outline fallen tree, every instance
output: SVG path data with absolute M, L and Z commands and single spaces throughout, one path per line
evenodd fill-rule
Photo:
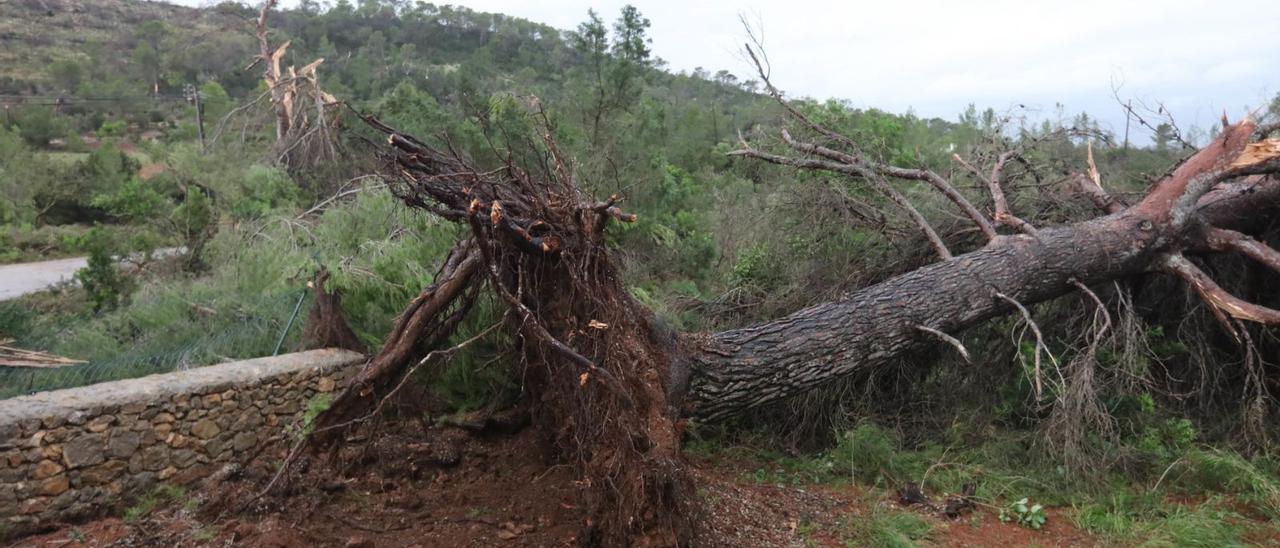
M 584 194 L 552 138 L 551 123 L 539 108 L 542 154 L 534 168 L 519 167 L 509 155 L 505 166 L 484 172 L 451 148 L 437 148 L 368 117 L 364 120 L 387 137 L 386 172 L 400 182 L 393 190 L 406 204 L 468 227 L 470 234 L 456 244 L 434 281 L 403 313 L 382 349 L 317 424 L 321 446 L 340 441 L 345 430 L 378 411 L 411 370 L 447 359 L 456 347 L 444 348 L 481 290 L 491 290 L 507 307 L 503 325 L 519 348 L 528 410 L 563 459 L 575 463 L 582 474 L 583 495 L 594 517 L 584 528 L 583 542 L 674 544 L 688 539 L 695 506 L 679 453 L 682 418 L 712 422 L 802 393 L 930 345 L 945 344 L 968 356 L 956 334 L 999 315 L 1020 313 L 1037 334 L 1036 379 L 1040 382 L 1040 337 L 1027 306 L 1099 283 L 1157 269 L 1185 279 L 1230 333 L 1239 333 L 1240 322 L 1280 323 L 1280 312 L 1239 300 L 1219 286 L 1187 257 L 1207 253 L 1238 252 L 1274 268 L 1280 267 L 1280 253 L 1244 235 L 1280 198 L 1280 145 L 1250 121 L 1226 125 L 1218 137 L 1154 185 L 1144 198 L 1129 206 L 1107 194 L 1095 168 L 1075 180 L 1104 216 L 1064 226 L 1038 228 L 1011 213 L 1002 190 L 1004 167 L 1018 160 L 1026 143 L 1011 145 L 982 170 L 957 157 L 989 191 L 994 212 L 989 218 L 936 172 L 892 166 L 869 158 L 854 141 L 809 120 L 769 87 L 800 127 L 824 142 L 799 140 L 782 131 L 785 153 L 765 151 L 743 142 L 736 156 L 857 178 L 901 208 L 935 249 L 940 261 L 855 292 L 838 301 L 816 305 L 763 324 L 712 334 L 676 334 L 664 328 L 625 288 L 604 236 L 609 223 L 634 221 L 614 195 L 600 202 Z M 921 182 L 948 199 L 987 240 L 980 248 L 956 255 L 890 180 Z

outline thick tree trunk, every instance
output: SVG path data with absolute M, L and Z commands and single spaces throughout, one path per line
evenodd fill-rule
M 1107 216 L 1070 225 L 1038 230 L 1035 235 L 1000 236 L 983 248 L 899 276 L 858 291 L 839 301 L 820 304 L 764 324 L 687 339 L 687 357 L 673 366 L 672 402 L 687 416 L 704 421 L 714 421 L 812 389 L 855 372 L 883 365 L 912 351 L 942 342 L 924 328 L 953 334 L 1017 309 L 1011 301 L 1027 304 L 1053 299 L 1076 288 L 1074 281 L 1086 284 L 1115 279 L 1157 268 L 1165 253 L 1195 246 L 1207 226 L 1226 227 L 1241 226 L 1264 215 L 1280 196 L 1280 180 L 1272 178 L 1220 185 L 1178 212 L 1178 200 L 1230 162 L 1244 145 L 1250 127 L 1237 130 L 1239 142 L 1215 142 L 1158 185 L 1142 203 Z

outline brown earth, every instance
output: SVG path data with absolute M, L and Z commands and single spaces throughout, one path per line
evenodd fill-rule
M 280 483 L 280 493 L 253 500 L 257 491 L 271 479 L 275 467 L 265 463 L 248 467 L 235 478 L 194 489 L 177 500 L 166 501 L 142 519 L 105 518 L 14 541 L 11 546 L 52 548 L 88 546 L 236 546 L 284 548 L 298 547 L 573 546 L 588 517 L 578 503 L 583 486 L 570 467 L 550 463 L 533 428 L 512 434 L 474 433 L 455 427 L 423 427 L 403 422 L 368 439 L 351 439 L 338 458 L 349 464 L 345 474 L 317 460 Z M 872 498 L 854 487 L 760 485 L 744 474 L 758 463 L 692 458 L 691 463 L 705 509 L 696 541 L 701 546 L 856 546 L 858 520 L 879 505 L 888 510 L 905 512 L 893 500 Z M 942 546 L 1086 546 L 1099 544 L 1059 512 L 1053 510 L 1044 531 L 1033 531 L 999 521 L 993 511 L 982 509 L 954 520 L 928 515 L 934 530 L 923 543 Z

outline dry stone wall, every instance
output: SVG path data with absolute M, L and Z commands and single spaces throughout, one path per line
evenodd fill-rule
M 0 400 L 0 534 L 19 534 L 50 524 L 72 521 L 122 508 L 155 489 L 159 483 L 185 485 L 257 455 L 264 446 L 284 440 L 301 425 L 308 403 L 340 388 L 364 359 L 360 354 L 344 350 L 326 349 L 215 365 L 195 369 Z

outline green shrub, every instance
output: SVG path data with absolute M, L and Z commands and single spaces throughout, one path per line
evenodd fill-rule
M 1041 504 L 1031 502 L 1025 497 L 1012 503 L 1007 507 L 1001 510 L 999 516 L 1000 520 L 1006 522 L 1012 522 L 1026 528 L 1037 530 L 1041 529 L 1047 521 L 1047 515 L 1044 508 Z
M 117 187 L 97 194 L 90 202 L 92 206 L 105 210 L 111 215 L 120 219 L 131 222 L 144 222 L 153 218 L 166 203 L 166 199 L 150 185 L 137 177 L 132 177 Z
M 239 186 L 239 195 L 234 197 L 229 209 L 236 218 L 243 219 L 261 218 L 276 208 L 295 204 L 298 198 L 298 186 L 286 173 L 279 169 L 261 165 L 251 165 L 244 173 Z
M 118 306 L 128 291 L 128 282 L 118 269 L 109 236 L 99 228 L 95 228 L 84 235 L 80 247 L 88 251 L 87 266 L 77 271 L 74 277 L 85 290 L 95 312 L 112 309 Z
M 196 187 L 190 187 L 182 203 L 174 209 L 169 218 L 171 232 L 180 238 L 181 245 L 186 248 L 185 270 L 192 272 L 202 270 L 205 265 L 205 248 L 217 230 L 216 215 L 212 202 L 202 190 Z
M 108 120 L 103 122 L 96 132 L 99 138 L 104 138 L 121 137 L 126 133 L 127 127 L 127 123 L 122 120 Z

